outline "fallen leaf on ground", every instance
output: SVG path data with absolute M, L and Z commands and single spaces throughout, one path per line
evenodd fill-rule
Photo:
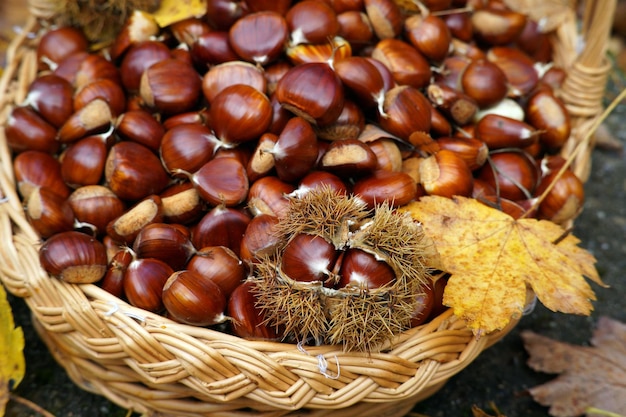
M 24 375 L 25 367 L 25 362 L 23 354 L 24 344 L 24 337 L 22 329 L 15 327 L 11 308 L 4 287 L 0 284 L 0 416 L 4 415 L 5 408 L 8 401 L 10 391 L 20 383 Z
M 530 357 L 527 365 L 537 371 L 560 374 L 557 378 L 544 384 L 531 388 L 529 392 L 537 403 L 550 407 L 549 412 L 552 416 L 561 417 L 581 416 L 587 412 L 587 416 L 626 415 L 626 324 L 606 317 L 600 317 L 589 346 L 578 346 L 554 340 L 530 331 L 520 333 Z M 602 413 L 592 410 L 603 410 Z
M 595 295 L 584 276 L 599 284 L 603 284 L 594 266 L 595 258 L 587 251 L 578 247 L 579 240 L 551 221 L 531 219 L 516 219 L 498 210 L 482 204 L 474 199 L 461 197 L 449 198 L 433 196 L 427 196 L 402 208 L 422 223 L 425 233 L 433 239 L 441 258 L 442 268 L 452 274 L 445 289 L 443 303 L 453 308 L 454 314 L 466 320 L 468 325 L 477 335 L 504 328 L 511 320 L 521 315 L 527 302 L 527 289 L 531 288 L 539 300 L 550 310 L 574 314 L 589 315 L 593 308 L 591 301 L 595 300 Z

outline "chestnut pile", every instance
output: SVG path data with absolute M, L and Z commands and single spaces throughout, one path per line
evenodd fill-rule
M 551 43 L 534 22 L 497 0 L 431 0 L 419 2 L 384 0 L 303 0 L 249 1 L 208 0 L 206 14 L 159 28 L 149 14 L 133 12 L 113 43 L 95 50 L 80 30 L 70 27 L 48 28 L 37 43 L 39 72 L 24 101 L 12 109 L 5 127 L 7 142 L 14 155 L 15 177 L 28 220 L 43 240 L 40 262 L 47 272 L 71 283 L 96 283 L 128 303 L 191 325 L 212 326 L 227 321 L 226 328 L 243 337 L 274 339 L 312 337 L 315 342 L 343 343 L 342 336 L 323 334 L 334 318 L 319 326 L 299 328 L 281 319 L 278 303 L 268 301 L 272 271 L 304 268 L 302 258 L 288 262 L 290 243 L 320 235 L 320 244 L 299 244 L 299 257 L 329 242 L 327 235 L 311 230 L 296 238 L 293 210 L 311 195 L 358 206 L 360 227 L 380 212 L 394 220 L 393 209 L 426 195 L 469 196 L 515 216 L 528 215 L 561 223 L 577 215 L 583 200 L 582 182 L 569 170 L 555 180 L 564 160 L 556 155 L 570 135 L 570 118 L 557 93 L 566 73 L 550 63 Z M 440 311 L 440 282 L 419 276 L 420 286 L 409 285 L 413 300 L 395 333 L 420 323 Z M 340 265 L 369 269 L 361 259 L 373 254 L 374 264 L 385 257 L 373 249 L 354 255 L 345 241 L 332 247 L 332 262 L 311 279 L 322 294 L 330 276 L 338 283 L 346 279 Z M 397 261 L 391 261 L 383 289 L 406 281 Z M 352 342 L 351 346 L 370 348 L 381 340 Z M 287 279 L 278 283 L 281 295 L 294 284 Z M 552 189 L 541 204 L 533 204 L 549 185 Z M 365 293 L 375 288 L 346 282 Z

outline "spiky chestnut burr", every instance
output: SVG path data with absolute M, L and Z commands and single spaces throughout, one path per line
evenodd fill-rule
M 385 202 L 370 211 L 357 196 L 340 194 L 324 186 L 300 197 L 291 197 L 286 215 L 280 219 L 275 230 L 279 240 L 272 251 L 259 259 L 249 280 L 253 281 L 259 307 L 264 313 L 268 325 L 285 327 L 285 339 L 304 343 L 325 344 L 341 344 L 344 350 L 370 352 L 379 350 L 397 335 L 411 327 L 411 318 L 420 301 L 417 295 L 424 292 L 424 285 L 431 282 L 430 271 L 437 266 L 438 258 L 432 241 L 425 236 L 420 225 L 409 216 L 399 213 Z M 329 265 L 325 259 L 311 260 L 310 251 L 304 257 L 312 266 L 323 265 L 323 279 L 304 282 L 286 273 L 292 269 L 283 265 L 287 258 L 283 256 L 286 247 L 293 252 L 293 241 L 316 242 L 316 239 L 299 239 L 303 234 L 321 237 L 336 249 Z M 363 283 L 340 286 L 341 276 L 349 257 L 343 255 L 356 249 L 373 255 L 372 261 L 386 264 L 395 273 L 393 278 L 373 285 L 374 277 L 370 281 L 365 270 Z M 303 253 L 310 249 L 303 245 Z

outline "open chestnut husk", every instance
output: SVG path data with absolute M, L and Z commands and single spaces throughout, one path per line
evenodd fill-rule
M 278 220 L 274 230 L 278 240 L 270 251 L 260 255 L 248 280 L 254 284 L 253 292 L 257 299 L 257 305 L 271 327 L 284 328 L 284 337 L 304 343 L 321 344 L 342 344 L 345 350 L 376 351 L 397 334 L 409 328 L 425 285 L 430 285 L 430 268 L 438 262 L 433 244 L 424 234 L 419 224 L 409 217 L 400 214 L 387 204 L 380 204 L 376 210 L 371 210 L 357 197 L 338 193 L 329 187 L 319 187 L 298 198 L 292 198 L 286 215 Z

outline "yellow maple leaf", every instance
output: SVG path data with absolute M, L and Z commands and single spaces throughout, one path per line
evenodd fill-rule
M 7 300 L 7 296 L 4 287 L 0 284 L 0 416 L 4 415 L 4 411 L 9 397 L 9 391 L 16 387 L 21 381 L 24 375 L 25 369 L 25 362 L 23 354 L 24 344 L 24 337 L 22 329 L 15 327 L 11 308 Z
M 503 328 L 514 318 L 519 317 L 524 309 L 527 297 L 527 287 L 531 288 L 541 302 L 552 311 L 576 314 L 589 315 L 593 308 L 591 301 L 595 300 L 595 295 L 584 276 L 599 284 L 603 284 L 594 266 L 595 258 L 588 252 L 578 246 L 579 240 L 559 226 L 549 221 L 532 219 L 515 219 L 505 213 L 482 204 L 474 199 L 459 197 L 451 199 L 429 195 L 402 208 L 422 223 L 425 233 L 432 238 L 441 257 L 442 268 L 452 274 L 444 292 L 444 304 L 452 307 L 455 314 L 466 320 L 468 325 L 477 335 Z
M 206 13 L 207 4 L 207 0 L 162 0 L 159 7 L 152 15 L 155 20 L 160 27 L 165 27 L 177 22 L 193 17 L 200 17 Z

